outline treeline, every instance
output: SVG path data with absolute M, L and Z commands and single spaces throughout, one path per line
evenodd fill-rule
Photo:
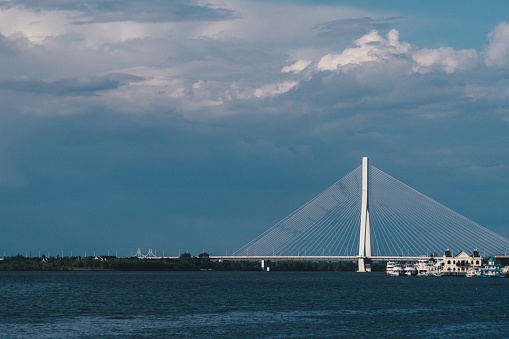
M 53 257 L 31 258 L 20 255 L 12 257 L 7 257 L 0 261 L 0 271 L 61 271 L 84 270 L 108 270 L 131 271 L 191 271 L 206 270 L 229 271 L 256 271 L 261 270 L 260 261 L 236 261 L 232 260 L 214 261 L 210 259 L 207 253 L 203 253 L 197 256 L 193 256 L 188 253 L 184 253 L 179 258 L 173 259 L 168 258 L 158 259 L 125 258 L 109 257 Z M 279 261 L 270 263 L 271 271 L 356 271 L 356 263 L 350 262 L 321 262 L 299 261 Z M 377 270 L 375 265 L 372 270 Z

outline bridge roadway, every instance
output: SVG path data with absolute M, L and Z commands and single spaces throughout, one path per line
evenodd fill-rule
M 225 261 L 229 260 L 234 261 L 259 261 L 263 260 L 282 261 L 355 261 L 363 257 L 355 256 L 271 256 L 273 255 L 265 256 L 259 256 L 255 255 L 245 256 L 228 255 L 226 256 L 209 256 L 209 260 L 220 261 Z M 428 260 L 432 258 L 428 256 L 374 256 L 370 257 L 364 257 L 364 259 L 374 261 L 409 261 Z M 163 257 L 157 256 L 149 257 L 139 257 L 142 259 L 178 259 L 178 256 L 165 256 Z
M 210 256 L 209 259 L 211 260 L 215 260 L 252 261 L 270 260 L 275 261 L 355 261 L 363 257 L 355 256 L 269 256 L 256 256 L 258 255 L 242 256 L 229 255 L 227 256 Z M 407 261 L 428 260 L 432 257 L 424 256 L 372 256 L 368 258 L 364 256 L 364 259 L 375 261 Z

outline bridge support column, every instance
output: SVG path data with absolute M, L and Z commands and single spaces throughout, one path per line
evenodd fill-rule
M 358 267 L 357 272 L 366 272 L 365 267 L 365 265 L 364 258 L 359 258 L 358 261 Z
M 369 204 L 368 197 L 369 199 L 368 182 L 368 171 L 369 163 L 367 157 L 362 157 L 362 180 L 361 203 L 360 230 L 359 246 L 358 263 L 358 272 L 367 272 L 365 262 L 365 258 L 371 258 L 370 216 L 369 218 Z
M 268 260 L 262 259 L 261 262 L 261 269 L 268 272 L 269 270 L 270 272 L 270 267 L 271 263 L 270 260 Z

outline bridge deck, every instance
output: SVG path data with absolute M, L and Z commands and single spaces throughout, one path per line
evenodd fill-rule
M 355 261 L 359 259 L 359 256 L 236 256 L 210 256 L 209 258 L 212 260 L 225 260 L 248 261 L 273 260 L 274 261 Z M 416 261 L 422 259 L 430 259 L 430 257 L 414 256 L 373 256 L 369 258 L 364 257 L 364 259 L 370 259 L 374 261 Z

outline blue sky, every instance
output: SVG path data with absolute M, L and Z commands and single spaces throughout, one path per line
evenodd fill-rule
M 31 252 L 75 254 L 116 252 L 125 256 L 139 247 L 175 255 L 179 251 L 224 253 L 240 247 L 361 164 L 361 156 L 369 156 L 371 164 L 436 200 L 488 228 L 509 238 L 509 17 L 509 4 L 504 1 L 431 2 L 327 1 L 152 1 L 144 4 L 128 1 L 75 2 L 63 0 L 46 2 L 28 1 L 0 1 L 0 230 L 0 255 Z

